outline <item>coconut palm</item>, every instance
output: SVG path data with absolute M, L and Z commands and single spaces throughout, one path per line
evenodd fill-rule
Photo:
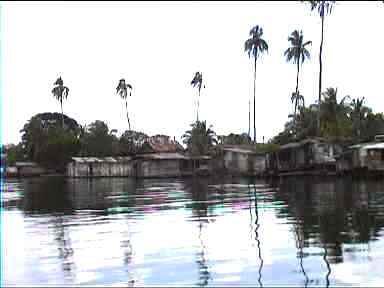
M 289 41 L 291 46 L 283 53 L 286 57 L 286 61 L 288 62 L 292 61 L 295 64 L 297 64 L 297 71 L 296 84 L 295 95 L 299 95 L 298 91 L 299 73 L 300 69 L 300 65 L 301 63 L 302 65 L 305 60 L 310 58 L 310 52 L 305 48 L 313 42 L 309 41 L 304 42 L 303 35 L 302 31 L 298 32 L 298 30 L 294 30 L 288 38 L 288 42 Z
M 199 121 L 199 101 L 201 89 L 202 87 L 205 88 L 205 85 L 203 85 L 203 81 L 202 74 L 201 72 L 196 72 L 191 82 L 191 85 L 198 88 L 198 92 L 197 109 L 197 121 Z
M 353 98 L 350 104 L 351 108 L 351 116 L 354 129 L 355 133 L 359 142 L 361 139 L 361 133 L 362 123 L 368 114 L 370 112 L 368 108 L 363 105 L 364 103 L 365 97 L 361 98 Z
M 264 52 L 268 52 L 268 45 L 266 41 L 262 38 L 263 34 L 263 30 L 259 25 L 255 25 L 250 31 L 249 34 L 250 38 L 246 40 L 244 44 L 244 48 L 245 52 L 247 52 L 249 57 L 251 57 L 251 54 L 254 59 L 254 108 L 254 134 L 253 136 L 255 144 L 256 142 L 256 135 L 255 112 L 255 101 L 256 79 L 256 68 L 257 60 Z
M 54 85 L 55 85 L 51 92 L 52 92 L 53 96 L 60 102 L 62 118 L 62 126 L 64 129 L 64 123 L 63 104 L 63 99 L 67 99 L 69 91 L 69 88 L 65 86 L 61 77 L 60 77 L 55 81 Z
M 330 136 L 340 136 L 342 132 L 344 134 L 346 129 L 341 129 L 341 123 L 345 121 L 349 112 L 349 105 L 346 105 L 345 101 L 351 97 L 347 95 L 339 102 L 337 100 L 337 89 L 331 87 L 326 89 L 327 90 L 321 94 L 325 97 L 321 103 L 321 115 L 323 123 L 322 122 L 323 131 Z
M 129 130 L 131 130 L 130 122 L 129 117 L 127 106 L 127 102 L 128 88 L 129 90 L 129 96 L 131 96 L 132 87 L 133 86 L 128 83 L 126 83 L 125 79 L 120 79 L 117 88 L 116 87 L 117 94 L 119 94 L 121 98 L 125 100 L 126 112 L 127 119 L 128 123 Z
M 191 125 L 192 129 L 186 131 L 182 137 L 183 139 L 183 143 L 187 145 L 187 148 L 192 155 L 206 155 L 213 146 L 218 143 L 216 133 L 211 129 L 212 125 L 207 128 L 206 121 L 197 121 Z
M 293 122 L 293 126 L 296 127 L 296 119 L 297 115 L 296 113 L 299 107 L 305 107 L 304 96 L 300 95 L 300 94 L 298 90 L 295 91 L 297 92 L 293 92 L 291 97 L 291 101 L 293 105 L 294 103 L 294 109 Z M 296 128 L 295 129 L 296 131 Z
M 309 2 L 311 6 L 311 11 L 316 10 L 317 10 L 319 15 L 321 18 L 321 38 L 319 56 L 319 82 L 318 99 L 319 103 L 321 102 L 322 86 L 322 57 L 323 43 L 324 29 L 324 25 L 325 15 L 329 15 L 332 11 L 333 5 L 336 1 L 323 1 L 325 0 L 317 1 L 311 1 L 313 0 L 309 1 Z M 317 125 L 318 133 L 320 133 L 320 116 L 321 112 L 319 108 L 317 120 Z

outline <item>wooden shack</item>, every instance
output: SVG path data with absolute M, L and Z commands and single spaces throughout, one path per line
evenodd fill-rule
M 369 143 L 364 143 L 353 145 L 347 148 L 342 154 L 337 157 L 337 173 L 342 174 L 346 173 L 361 174 L 371 174 L 384 173 L 384 142 L 371 142 Z
M 46 173 L 47 171 L 42 167 L 38 164 L 34 162 L 17 162 L 14 164 L 15 170 L 8 169 L 7 171 L 17 171 L 16 175 L 12 175 L 12 172 L 9 176 L 27 177 L 38 176 L 39 176 Z M 12 168 L 10 167 L 9 167 L 7 168 Z
M 180 153 L 174 152 L 165 152 L 161 153 L 148 153 L 135 156 L 135 164 L 136 176 L 140 178 L 163 177 L 177 177 L 191 175 L 192 169 L 192 164 L 190 158 Z
M 67 176 L 72 177 L 116 177 L 131 176 L 135 176 L 134 165 L 131 157 L 72 157 L 72 161 L 67 165 Z
M 265 153 L 258 153 L 253 149 L 249 147 L 245 147 L 240 145 L 226 145 L 222 147 L 223 154 L 223 164 L 225 168 L 230 174 L 251 175 L 263 175 L 265 172 Z
M 341 146 L 337 144 L 328 142 L 320 138 L 314 138 L 310 139 L 306 139 L 299 142 L 289 143 L 280 147 L 278 151 L 269 153 L 266 160 L 266 165 L 268 172 L 276 173 L 279 175 L 285 175 L 316 174 L 321 173 L 332 174 L 336 173 L 336 161 L 335 156 L 342 152 Z

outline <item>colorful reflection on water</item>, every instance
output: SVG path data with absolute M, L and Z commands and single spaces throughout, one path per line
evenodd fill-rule
M 384 182 L 378 180 L 356 181 L 346 178 L 292 178 L 269 182 L 244 178 L 209 179 L 205 178 L 137 180 L 126 178 L 74 179 L 55 177 L 5 180 L 2 197 L 3 286 L 23 285 L 94 285 L 135 286 L 167 285 L 178 286 L 221 286 L 246 285 L 255 287 L 289 285 L 310 287 L 315 286 L 350 285 L 383 286 L 384 276 L 381 268 L 384 264 Z

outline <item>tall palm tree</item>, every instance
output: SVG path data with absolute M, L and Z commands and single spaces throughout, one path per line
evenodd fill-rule
M 314 1 L 310 0 L 309 2 L 311 6 L 311 11 L 316 10 L 317 10 L 321 18 L 321 38 L 319 56 L 319 82 L 318 99 L 319 107 L 317 120 L 317 124 L 318 134 L 320 133 L 320 106 L 322 90 L 322 57 L 323 43 L 324 29 L 324 25 L 325 15 L 329 15 L 332 11 L 333 5 L 336 1 L 324 1 L 326 0 Z
M 251 57 L 251 54 L 254 59 L 254 114 L 254 141 L 256 144 L 256 136 L 255 113 L 255 102 L 256 80 L 256 68 L 257 60 L 264 52 L 268 52 L 268 45 L 266 41 L 262 38 L 263 34 L 263 30 L 259 25 L 255 25 L 250 31 L 249 34 L 250 38 L 246 40 L 244 44 L 244 48 L 245 52 L 247 52 L 249 57 Z
M 121 98 L 125 100 L 126 112 L 127 122 L 128 120 L 129 132 L 131 129 L 129 117 L 127 106 L 127 102 L 128 88 L 129 90 L 129 96 L 131 96 L 132 87 L 133 86 L 128 83 L 127 84 L 124 78 L 119 80 L 119 83 L 116 89 L 117 93 L 118 94 L 119 94 Z
M 63 99 L 67 99 L 69 91 L 69 88 L 65 86 L 61 77 L 61 76 L 55 81 L 54 85 L 55 85 L 51 92 L 52 92 L 53 96 L 59 101 L 61 106 L 62 120 L 62 126 L 64 129 L 64 125 L 63 106 Z
M 196 72 L 191 82 L 191 84 L 194 88 L 195 87 L 197 86 L 198 90 L 197 110 L 197 120 L 195 121 L 199 121 L 199 101 L 201 89 L 202 87 L 205 88 L 205 85 L 203 85 L 203 81 L 202 74 L 201 72 Z
M 287 62 L 291 61 L 295 64 L 297 64 L 297 69 L 296 86 L 295 95 L 299 95 L 298 91 L 299 73 L 300 69 L 300 65 L 301 63 L 302 65 L 305 60 L 310 58 L 310 54 L 306 47 L 312 43 L 312 41 L 308 41 L 304 42 L 303 35 L 302 31 L 298 32 L 298 30 L 294 30 L 288 38 L 288 42 L 289 41 L 291 46 L 284 52 L 284 56 L 286 56 L 286 60 Z

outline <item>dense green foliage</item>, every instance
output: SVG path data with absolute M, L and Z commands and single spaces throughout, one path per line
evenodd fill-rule
M 383 113 L 374 113 L 370 107 L 364 105 L 364 98 L 356 98 L 352 99 L 348 96 L 343 97 L 339 102 L 337 99 L 337 89 L 333 88 L 328 88 L 322 94 L 322 98 L 320 108 L 321 111 L 320 116 L 321 121 L 320 132 L 320 136 L 341 143 L 358 143 L 364 141 L 372 141 L 375 135 L 384 133 L 384 117 Z M 295 124 L 292 119 L 285 123 L 284 130 L 277 135 L 273 140 L 274 143 L 282 144 L 303 139 L 309 137 L 313 137 L 317 135 L 316 126 L 316 119 L 318 111 L 318 105 L 314 104 L 309 107 L 300 107 Z
M 144 143 L 148 138 L 149 137 L 148 135 L 144 133 L 131 130 L 128 130 L 123 133 L 119 139 L 119 155 L 127 156 L 128 155 L 133 155 L 136 153 L 138 153 Z
M 80 149 L 79 135 L 81 130 L 76 121 L 63 114 L 55 113 L 41 113 L 34 116 L 26 123 L 21 131 L 22 135 L 21 145 L 28 160 L 35 161 L 48 168 L 56 168 L 61 171 L 69 160 L 71 156 L 76 155 Z M 64 122 L 64 128 L 62 125 Z
M 187 145 L 187 151 L 192 155 L 205 155 L 209 154 L 210 150 L 218 143 L 216 133 L 212 130 L 212 126 L 207 127 L 206 121 L 197 121 L 191 125 L 192 129 L 185 132 L 186 133 L 182 136 L 183 140 L 183 143 Z
M 117 153 L 117 148 L 113 145 L 118 142 L 117 138 L 114 134 L 115 130 L 109 130 L 108 126 L 104 121 L 96 120 L 86 127 L 81 137 L 81 156 L 105 157 L 110 156 Z M 114 147 L 116 150 L 114 151 Z
M 251 139 L 246 133 L 241 134 L 237 134 L 231 133 L 227 136 L 223 135 L 218 136 L 218 140 L 220 144 L 227 145 L 248 145 L 252 144 L 252 140 Z
M 13 165 L 18 161 L 22 161 L 26 159 L 25 157 L 23 148 L 21 143 L 20 143 L 16 145 L 13 145 L 15 144 L 10 145 L 5 149 L 3 145 L 3 151 L 6 155 L 6 164 L 9 166 Z

